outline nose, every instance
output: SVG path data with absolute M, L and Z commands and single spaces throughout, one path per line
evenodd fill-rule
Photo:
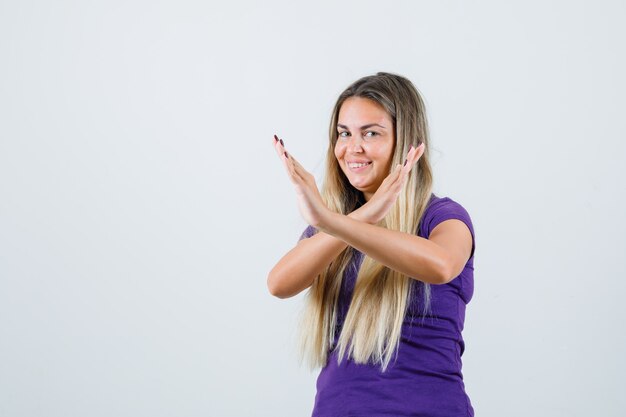
M 351 137 L 348 145 L 348 149 L 352 152 L 360 152 L 362 151 L 362 147 L 363 139 L 358 135 L 353 135 L 355 136 Z

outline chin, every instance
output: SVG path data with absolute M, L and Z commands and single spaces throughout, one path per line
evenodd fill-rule
M 358 184 L 360 185 L 355 184 L 352 182 L 350 182 L 350 183 L 353 187 L 359 191 L 364 192 L 368 191 L 369 188 L 369 184 Z
M 361 183 L 357 185 L 354 181 L 356 179 L 353 177 L 351 172 L 348 173 L 344 171 L 344 174 L 350 184 L 356 189 L 362 192 L 367 191 L 371 187 L 371 183 L 367 182 L 368 183 Z M 363 178 L 355 178 L 358 180 L 363 180 Z

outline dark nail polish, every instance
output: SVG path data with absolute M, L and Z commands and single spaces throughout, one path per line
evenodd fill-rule
M 280 142 L 283 147 L 284 145 L 284 143 L 282 139 L 280 139 Z
M 403 166 L 405 166 L 408 160 L 409 159 L 405 159 Z
M 274 136 L 275 142 L 278 142 L 279 140 L 277 136 L 275 134 Z
M 289 158 L 288 157 L 288 155 L 286 151 L 284 153 L 285 157 Z

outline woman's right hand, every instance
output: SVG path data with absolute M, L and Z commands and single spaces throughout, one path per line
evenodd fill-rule
M 411 148 L 407 155 L 407 163 L 403 166 L 398 164 L 392 172 L 386 177 L 370 200 L 358 209 L 352 212 L 357 219 L 373 224 L 378 224 L 386 215 L 395 202 L 406 181 L 406 177 L 416 163 L 422 155 L 424 151 L 424 143 L 422 143 L 416 148 Z

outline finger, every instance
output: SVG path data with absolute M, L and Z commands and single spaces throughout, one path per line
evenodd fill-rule
M 290 159 L 292 162 L 297 173 L 302 173 L 302 171 L 306 171 L 298 161 L 290 154 Z
M 423 141 L 415 150 L 415 160 L 417 161 L 423 154 L 425 150 L 425 145 Z
M 298 177 L 294 169 L 293 164 L 290 158 L 289 159 L 289 154 L 285 151 L 283 151 L 282 159 L 290 179 L 292 183 L 297 184 L 298 182 Z
M 415 148 L 411 145 L 411 146 L 407 154 L 403 164 L 402 170 L 402 174 L 405 175 L 409 172 L 411 168 L 414 161 Z
M 425 146 L 423 143 L 416 148 L 410 165 L 411 165 L 411 170 L 416 165 L 420 158 L 423 154 Z
M 279 138 L 278 136 L 274 135 L 274 144 L 277 154 L 281 159 L 284 157 L 284 153 L 286 150 L 285 145 L 283 139 Z
M 284 150 L 283 157 L 286 165 L 293 182 L 296 184 L 298 184 L 304 181 L 303 177 L 298 171 L 296 165 L 300 166 L 299 164 L 291 154 Z
M 291 155 L 290 155 L 294 165 L 295 171 L 303 181 L 313 182 L 315 181 L 313 175 L 308 171 Z
M 414 165 L 416 161 L 416 155 L 420 148 L 419 146 L 416 148 L 411 145 L 410 149 L 407 155 L 403 165 L 399 179 L 400 184 L 404 184 L 409 173 Z
M 274 139 L 276 148 L 279 155 L 282 159 L 286 158 L 289 161 L 291 161 L 291 168 L 302 177 L 302 171 L 306 171 L 289 152 L 286 151 L 283 140 L 274 135 Z
M 290 161 L 289 155 L 284 146 L 284 141 L 276 136 L 275 134 L 273 138 L 275 150 L 280 159 L 281 158 L 289 176 L 292 181 L 294 180 L 293 176 L 294 174 L 292 165 Z
M 397 164 L 392 173 L 390 174 L 389 179 L 389 185 L 390 187 L 402 180 L 402 173 L 404 169 L 404 165 L 402 164 Z
M 411 169 L 412 165 L 412 161 L 410 161 L 407 157 L 407 163 L 403 166 L 399 176 L 398 181 L 402 185 L 406 180 Z
M 407 158 L 410 159 L 410 164 L 409 172 L 415 164 L 419 159 L 423 153 L 425 148 L 425 146 L 423 142 L 416 148 L 413 148 L 410 154 Z
M 283 141 L 275 135 L 273 139 L 274 143 L 274 147 L 278 157 L 282 158 L 283 157 L 283 153 L 285 150 Z
M 274 143 L 276 151 L 278 155 L 283 161 L 286 168 L 291 178 L 295 174 L 293 165 L 292 161 L 294 160 L 292 156 L 286 151 L 283 140 L 274 135 Z
M 397 167 L 397 174 L 393 181 L 390 185 L 391 189 L 397 191 L 401 188 L 404 183 L 407 176 L 408 170 L 406 170 L 410 168 L 410 164 L 408 162 L 405 164 L 398 164 Z

